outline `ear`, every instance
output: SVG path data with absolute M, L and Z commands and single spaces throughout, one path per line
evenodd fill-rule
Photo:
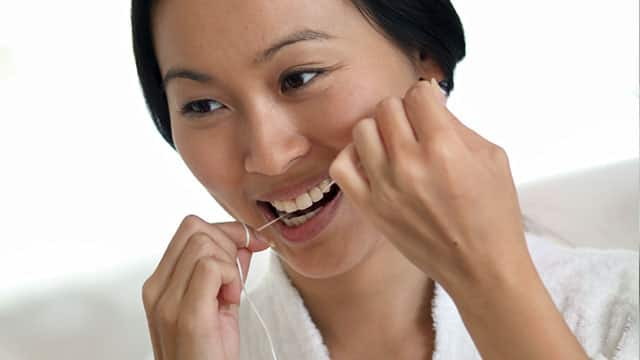
M 428 80 L 435 77 L 437 81 L 441 81 L 445 79 L 443 71 L 437 63 L 434 58 L 430 57 L 426 52 L 422 51 L 416 51 L 412 59 L 414 64 L 416 74 L 416 78 L 422 78 Z

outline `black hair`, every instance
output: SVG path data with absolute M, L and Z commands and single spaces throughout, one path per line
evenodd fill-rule
M 351 0 L 360 12 L 408 55 L 418 52 L 423 57 L 431 57 L 444 73 L 445 79 L 441 82 L 448 94 L 454 87 L 454 71 L 457 63 L 465 57 L 465 41 L 463 28 L 457 13 L 449 0 Z M 139 78 L 146 103 L 156 127 L 167 142 L 175 148 L 171 131 L 168 105 L 157 60 L 155 54 L 151 29 L 151 12 L 154 0 L 132 0 L 131 19 L 134 54 Z

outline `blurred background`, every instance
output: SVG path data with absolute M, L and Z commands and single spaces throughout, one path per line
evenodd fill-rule
M 147 112 L 138 83 L 131 47 L 128 1 L 0 1 L 0 359 L 81 359 L 93 350 L 91 358 L 132 359 L 147 356 L 149 349 L 140 295 L 142 282 L 151 273 L 183 216 L 193 213 L 213 223 L 231 219 L 212 199 L 156 131 Z M 587 169 L 638 157 L 639 115 L 638 1 L 498 1 L 453 0 L 467 35 L 467 55 L 456 71 L 456 86 L 448 106 L 468 126 L 507 150 L 516 184 L 524 184 L 560 174 Z

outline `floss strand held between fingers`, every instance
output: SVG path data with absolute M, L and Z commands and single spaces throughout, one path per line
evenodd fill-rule
M 250 233 L 248 227 L 245 223 L 241 223 L 244 229 L 245 233 L 245 247 L 248 248 L 250 244 Z

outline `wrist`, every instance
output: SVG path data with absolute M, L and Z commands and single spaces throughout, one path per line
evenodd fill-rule
M 513 297 L 526 296 L 527 293 L 539 293 L 541 289 L 546 294 L 544 287 L 527 249 L 525 244 L 523 246 L 500 252 L 508 255 L 499 255 L 494 257 L 477 255 L 473 262 L 469 262 L 463 266 L 459 266 L 457 272 L 451 272 L 442 278 L 442 285 L 447 291 L 458 306 L 473 306 L 474 301 L 491 302 L 500 302 L 505 295 Z
M 519 307 L 527 307 L 539 303 L 550 305 L 550 297 L 535 268 L 531 265 L 503 273 L 490 273 L 469 279 L 453 290 L 451 296 L 460 312 L 471 316 L 493 318 L 504 315 L 505 310 L 510 309 L 514 311 Z

